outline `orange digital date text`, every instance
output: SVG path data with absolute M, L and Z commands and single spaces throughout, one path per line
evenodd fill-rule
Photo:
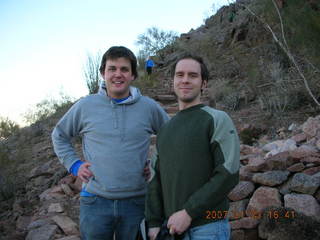
M 261 219 L 262 217 L 262 212 L 254 211 L 247 211 L 249 212 L 241 211 L 218 211 L 214 210 L 210 211 L 208 210 L 207 209 L 205 218 L 208 219 L 223 219 L 227 218 L 236 219 L 246 217 L 244 216 L 250 217 L 256 219 Z M 282 212 L 275 210 L 269 210 L 271 211 L 267 211 L 267 217 L 271 219 L 288 218 L 295 218 L 295 212 L 293 211 L 288 211 Z

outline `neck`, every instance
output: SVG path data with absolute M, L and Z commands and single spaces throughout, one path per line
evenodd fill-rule
M 191 102 L 184 102 L 179 100 L 178 102 L 179 104 L 179 109 L 180 111 L 191 107 L 196 105 L 201 104 L 201 103 L 200 99 L 197 99 Z
M 130 96 L 130 91 L 127 92 L 127 93 L 119 95 L 111 94 L 108 92 L 108 89 L 106 89 L 107 96 L 111 97 L 109 98 L 117 99 L 121 99 L 126 98 Z

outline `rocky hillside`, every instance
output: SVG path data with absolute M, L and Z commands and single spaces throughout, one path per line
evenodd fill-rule
M 278 127 L 283 124 L 287 126 L 293 121 L 303 121 L 310 116 L 315 116 L 319 111 L 319 107 L 314 102 L 307 91 L 301 76 L 296 68 L 273 37 L 270 31 L 266 27 L 267 23 L 274 32 L 275 36 L 283 43 L 280 21 L 276 9 L 270 0 L 237 0 L 234 4 L 222 7 L 216 14 L 208 18 L 202 26 L 196 29 L 192 29 L 187 33 L 181 35 L 174 44 L 160 51 L 155 58 L 158 65 L 159 81 L 159 89 L 165 89 L 167 93 L 172 93 L 172 83 L 170 73 L 170 67 L 179 54 L 183 51 L 193 52 L 204 57 L 209 66 L 211 77 L 209 83 L 210 88 L 206 96 L 210 98 L 211 105 L 235 114 L 234 119 L 239 124 L 248 122 Z M 317 54 L 320 50 L 320 3 L 316 1 L 304 0 L 277 0 L 279 11 L 281 15 L 287 45 L 302 72 L 305 76 L 315 98 L 320 99 L 320 69 L 320 58 Z
M 281 128 L 278 132 L 278 140 L 271 140 L 267 135 L 262 135 L 255 146 L 241 144 L 241 157 L 240 182 L 228 196 L 231 202 L 229 212 L 207 212 L 207 218 L 223 218 L 227 216 L 230 220 L 233 240 L 279 239 L 318 239 L 320 235 L 320 187 L 320 115 L 314 118 L 309 118 L 303 125 L 292 124 L 289 129 Z M 8 172 L 0 174 L 0 210 L 0 240 L 11 239 L 45 240 L 49 239 L 72 240 L 79 240 L 79 193 L 81 186 L 79 179 L 68 174 L 55 155 L 51 146 L 50 133 L 57 118 L 53 117 L 51 121 L 40 123 L 26 129 L 24 133 L 9 139 L 5 143 L 8 147 L 8 157 L 10 161 L 17 161 L 17 151 L 25 151 L 24 147 L 20 145 L 22 140 L 28 148 L 31 142 L 32 148 L 29 153 L 25 152 L 25 160 L 20 159 L 16 171 L 10 170 L 15 177 L 10 180 L 9 169 L 5 168 Z M 168 106 L 164 107 L 173 114 L 178 109 Z M 26 132 L 34 133 L 31 138 L 26 139 Z M 79 151 L 81 146 L 76 140 L 75 145 Z M 151 145 L 151 150 L 155 147 Z

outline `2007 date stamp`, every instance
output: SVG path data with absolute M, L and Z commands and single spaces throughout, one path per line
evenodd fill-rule
M 261 219 L 263 213 L 258 211 L 217 211 L 215 210 L 211 211 L 207 210 L 205 218 L 208 219 L 222 219 L 226 218 L 235 219 L 246 217 L 250 217 L 256 219 Z M 265 213 L 267 213 L 267 217 L 271 219 L 290 218 L 295 218 L 295 212 L 293 211 L 284 211 L 270 210 Z

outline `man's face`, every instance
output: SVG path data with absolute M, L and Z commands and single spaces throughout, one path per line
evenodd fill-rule
M 105 73 L 104 71 L 103 77 L 106 83 L 108 96 L 112 98 L 119 98 L 117 99 L 128 97 L 129 95 L 129 87 L 131 83 L 134 79 L 134 75 L 132 73 L 131 64 L 129 60 L 125 58 L 121 57 L 120 58 L 114 59 L 108 59 L 106 62 Z
M 197 100 L 200 100 L 201 90 L 203 88 L 206 86 L 206 81 L 202 81 L 200 64 L 196 61 L 192 59 L 181 59 L 177 64 L 175 69 L 174 80 L 174 90 L 177 96 L 179 101 L 187 103 L 191 103 Z

